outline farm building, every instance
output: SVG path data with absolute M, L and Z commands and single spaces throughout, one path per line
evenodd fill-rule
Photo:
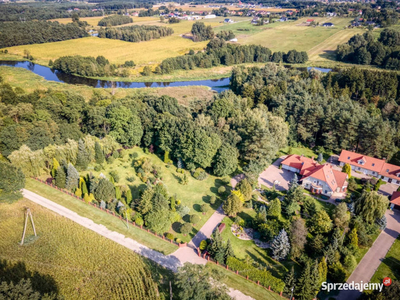
M 329 22 L 325 23 L 324 22 L 322 26 L 325 27 L 334 27 L 334 24 Z

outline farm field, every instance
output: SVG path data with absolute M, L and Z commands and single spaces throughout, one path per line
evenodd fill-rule
M 166 255 L 174 252 L 177 248 L 177 247 L 154 236 L 138 228 L 132 226 L 126 227 L 126 222 L 118 219 L 79 200 L 44 184 L 39 183 L 32 179 L 28 179 L 26 183 L 26 189 L 27 189 L 61 205 L 77 213 L 81 216 L 91 219 L 96 223 L 104 225 L 109 229 L 118 232 L 127 236 L 150 248 L 160 252 Z
M 22 199 L 13 204 L 0 204 L 0 211 L 1 218 L 0 227 L 0 281 L 12 281 L 16 283 L 22 278 L 30 278 L 34 289 L 43 293 L 55 293 L 67 299 L 158 299 L 157 294 L 164 291 L 168 294 L 168 281 L 172 273 L 143 258 L 122 246 L 107 239 L 26 199 Z M 29 207 L 32 213 L 38 237 L 34 238 L 32 227 L 28 224 L 24 246 L 19 245 L 22 234 L 25 207 Z

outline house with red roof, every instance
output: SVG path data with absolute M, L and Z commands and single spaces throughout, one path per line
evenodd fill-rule
M 304 188 L 309 190 L 313 193 L 318 194 L 322 194 L 330 197 L 335 193 L 346 193 L 348 184 L 347 181 L 348 175 L 345 173 L 340 171 L 334 170 L 332 166 L 328 164 L 321 165 L 312 158 L 309 158 L 294 154 L 286 157 L 281 164 L 283 169 L 303 175 L 300 180 Z
M 400 207 L 400 192 L 398 191 L 395 192 L 394 191 L 390 199 L 391 206 L 392 210 L 395 206 Z
M 339 157 L 340 166 L 343 166 L 346 162 L 350 165 L 353 171 L 358 172 L 381 179 L 386 182 L 395 184 L 400 185 L 400 166 L 395 165 L 387 163 L 385 160 L 372 157 L 345 150 L 342 151 Z
M 308 24 L 312 23 L 314 20 L 315 19 L 307 19 L 306 22 Z

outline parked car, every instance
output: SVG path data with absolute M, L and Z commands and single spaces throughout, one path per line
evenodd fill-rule
M 343 199 L 335 199 L 334 201 L 337 203 L 339 203 L 343 202 Z

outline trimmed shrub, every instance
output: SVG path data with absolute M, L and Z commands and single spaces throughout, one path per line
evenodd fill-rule
M 216 197 L 214 195 L 210 197 L 210 204 L 213 205 L 214 205 L 216 201 Z
M 131 176 L 132 177 L 128 177 L 125 179 L 129 182 L 134 182 L 135 181 L 135 177 Z
M 203 212 L 203 214 L 204 214 L 209 211 L 209 207 L 210 209 L 209 205 L 205 204 L 202 204 L 200 208 L 201 212 Z
M 136 218 L 135 222 L 138 226 L 142 226 L 144 223 L 143 219 L 141 217 L 137 217 L 139 218 Z
M 271 275 L 269 271 L 260 270 L 252 266 L 247 265 L 246 263 L 239 260 L 233 257 L 228 257 L 227 262 L 228 267 L 233 271 L 238 271 L 240 275 L 244 276 L 248 276 L 249 279 L 255 281 L 255 282 L 259 281 L 262 286 L 266 287 L 271 286 L 271 289 L 276 292 L 283 291 L 284 285 L 285 285 L 283 281 Z
M 177 238 L 176 239 L 175 241 L 180 244 L 181 243 L 181 239 Z
M 190 222 L 194 225 L 196 224 L 200 221 L 200 217 L 198 215 L 194 214 L 190 216 Z
M 207 177 L 208 176 L 204 169 L 200 168 L 197 168 L 193 174 L 193 177 L 196 179 L 202 181 L 200 180 L 205 180 Z
M 207 248 L 208 244 L 206 240 L 202 240 L 199 246 L 199 248 L 202 252 L 203 251 Z
M 218 194 L 223 195 L 226 191 L 226 187 L 224 186 L 220 186 L 218 189 Z
M 170 240 L 174 240 L 174 235 L 170 233 L 167 233 L 166 236 L 166 238 Z

